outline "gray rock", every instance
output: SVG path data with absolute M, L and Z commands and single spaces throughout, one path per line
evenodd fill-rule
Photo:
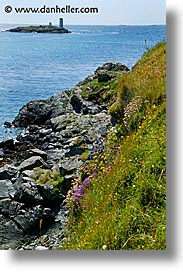
M 36 183 L 30 181 L 29 178 L 21 177 L 14 185 L 15 190 L 14 199 L 19 202 L 26 204 L 28 206 L 42 205 L 45 207 L 56 207 L 60 205 L 65 197 L 65 195 L 68 190 L 65 190 L 64 183 L 62 186 L 58 186 L 50 184 L 34 184 Z
M 16 191 L 14 195 L 14 199 L 19 202 L 23 203 L 29 206 L 38 205 L 38 204 L 42 204 L 43 200 L 43 199 L 38 190 L 38 189 L 37 185 L 26 182 L 27 183 L 15 184 Z
M 54 165 L 60 161 L 62 159 L 64 159 L 65 155 L 65 153 L 68 151 L 64 149 L 53 148 L 55 149 L 51 149 L 47 150 L 48 156 L 49 156 L 49 160 L 47 162 L 50 166 L 53 165 Z
M 34 179 L 30 177 L 24 177 L 26 176 L 23 177 L 22 175 L 21 179 L 23 182 L 34 183 L 35 183 L 35 180 Z
M 55 217 L 51 209 L 47 208 L 43 208 L 42 206 L 38 205 L 32 208 L 26 209 L 26 211 L 19 211 L 16 215 L 14 219 L 17 225 L 18 224 L 21 229 L 22 227 L 23 232 L 28 235 L 35 235 L 39 233 L 42 230 L 43 233 L 45 229 L 50 227 L 54 222 L 55 221 Z M 42 220 L 41 224 L 40 226 L 40 222 Z
M 69 151 L 65 153 L 65 157 L 68 158 L 66 157 L 71 157 L 77 155 L 79 155 L 83 154 L 86 150 L 86 148 L 82 148 L 75 146 L 69 146 Z
M 73 174 L 74 173 L 75 173 L 78 168 L 80 168 L 83 163 L 80 159 L 79 161 L 79 157 L 70 157 L 72 158 L 63 159 L 65 160 L 61 163 L 59 165 L 60 174 L 64 176 Z
M 56 186 L 58 187 L 51 185 L 53 184 L 40 185 L 42 184 L 37 184 L 37 188 L 41 197 L 43 198 L 42 204 L 47 207 L 59 207 L 63 201 L 67 192 L 68 191 L 66 187 L 63 182 L 62 186 Z
M 22 177 L 33 177 L 36 173 L 36 171 L 32 170 L 24 170 L 22 173 Z
M 4 166 L 0 168 L 0 180 L 10 179 L 13 178 L 17 171 L 16 167 L 12 166 L 14 165 L 9 165 L 8 164 L 4 165 Z
M 15 190 L 11 181 L 9 180 L 0 180 L 0 200 L 8 198 L 13 198 L 15 193 Z
M 105 63 L 101 66 L 96 69 L 95 73 L 99 72 L 100 71 L 119 71 L 128 72 L 129 70 L 130 69 L 126 66 L 118 62 L 108 62 L 106 63 Z
M 87 77 L 82 81 L 81 81 L 76 85 L 79 87 L 84 85 L 88 83 L 97 78 L 97 76 L 98 75 L 95 74 L 91 75 Z
M 35 100 L 30 102 L 26 105 L 21 108 L 18 115 L 13 122 L 13 124 L 17 127 L 26 127 L 29 125 L 42 125 L 46 123 L 46 122 L 50 117 L 52 113 L 52 109 L 48 101 L 39 100 Z
M 48 157 L 46 152 L 43 151 L 36 148 L 34 149 L 30 149 L 28 152 L 28 157 L 36 156 L 40 156 L 44 161 L 47 161 L 47 157 Z
M 44 168 L 48 168 L 47 164 L 44 161 L 40 156 L 36 156 L 29 158 L 23 161 L 17 168 L 17 169 L 20 173 L 25 170 L 32 170 L 33 168 L 40 167 L 44 169 Z
M 19 246 L 22 245 L 25 240 L 25 235 L 23 231 L 18 227 L 14 221 L 5 217 L 1 214 L 0 215 L 0 249 L 2 250 L 15 249 Z

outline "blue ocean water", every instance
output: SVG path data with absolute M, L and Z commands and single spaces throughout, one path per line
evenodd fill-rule
M 20 108 L 28 102 L 37 99 L 45 99 L 62 90 L 69 89 L 73 87 L 87 76 L 93 73 L 96 68 L 105 62 L 112 61 L 118 61 L 126 65 L 131 68 L 144 53 L 147 47 L 152 47 L 158 42 L 166 40 L 166 26 L 67 26 L 65 27 L 73 32 L 70 34 L 38 34 L 34 33 L 30 34 L 14 33 L 4 32 L 4 30 L 17 26 L 15 25 L 0 25 L 0 123 L 0 140 L 6 139 L 15 134 L 3 128 L 4 121 L 12 121 L 17 114 Z

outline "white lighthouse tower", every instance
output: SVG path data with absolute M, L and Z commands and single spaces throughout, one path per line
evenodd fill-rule
M 59 27 L 62 28 L 63 28 L 63 18 L 59 18 Z

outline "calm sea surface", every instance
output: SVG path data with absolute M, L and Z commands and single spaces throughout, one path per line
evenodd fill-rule
M 12 121 L 17 114 L 20 108 L 28 102 L 37 99 L 45 99 L 62 90 L 69 89 L 73 87 L 87 76 L 93 73 L 96 68 L 105 62 L 112 61 L 118 61 L 126 65 L 131 68 L 144 53 L 147 47 L 152 47 L 158 42 L 166 40 L 166 26 L 65 26 L 73 32 L 70 34 L 38 34 L 34 33 L 30 34 L 12 33 L 5 32 L 3 31 L 17 25 L 0 25 L 0 122 L 0 141 L 11 137 L 15 134 L 6 131 L 3 126 L 5 121 Z

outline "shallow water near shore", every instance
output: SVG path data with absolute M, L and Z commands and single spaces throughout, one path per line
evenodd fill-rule
M 166 39 L 166 26 L 67 26 L 65 27 L 73 33 L 60 35 L 31 33 L 25 34 L 4 32 L 4 30 L 17 26 L 15 25 L 0 25 L 0 114 L 0 141 L 8 138 L 15 137 L 18 132 L 13 129 L 5 129 L 3 125 L 5 121 L 12 121 L 15 117 L 21 107 L 31 100 L 40 99 L 46 99 L 62 90 L 69 89 L 73 87 L 87 76 L 93 73 L 96 68 L 102 64 L 109 61 L 117 61 L 127 65 L 130 69 L 147 49 Z

